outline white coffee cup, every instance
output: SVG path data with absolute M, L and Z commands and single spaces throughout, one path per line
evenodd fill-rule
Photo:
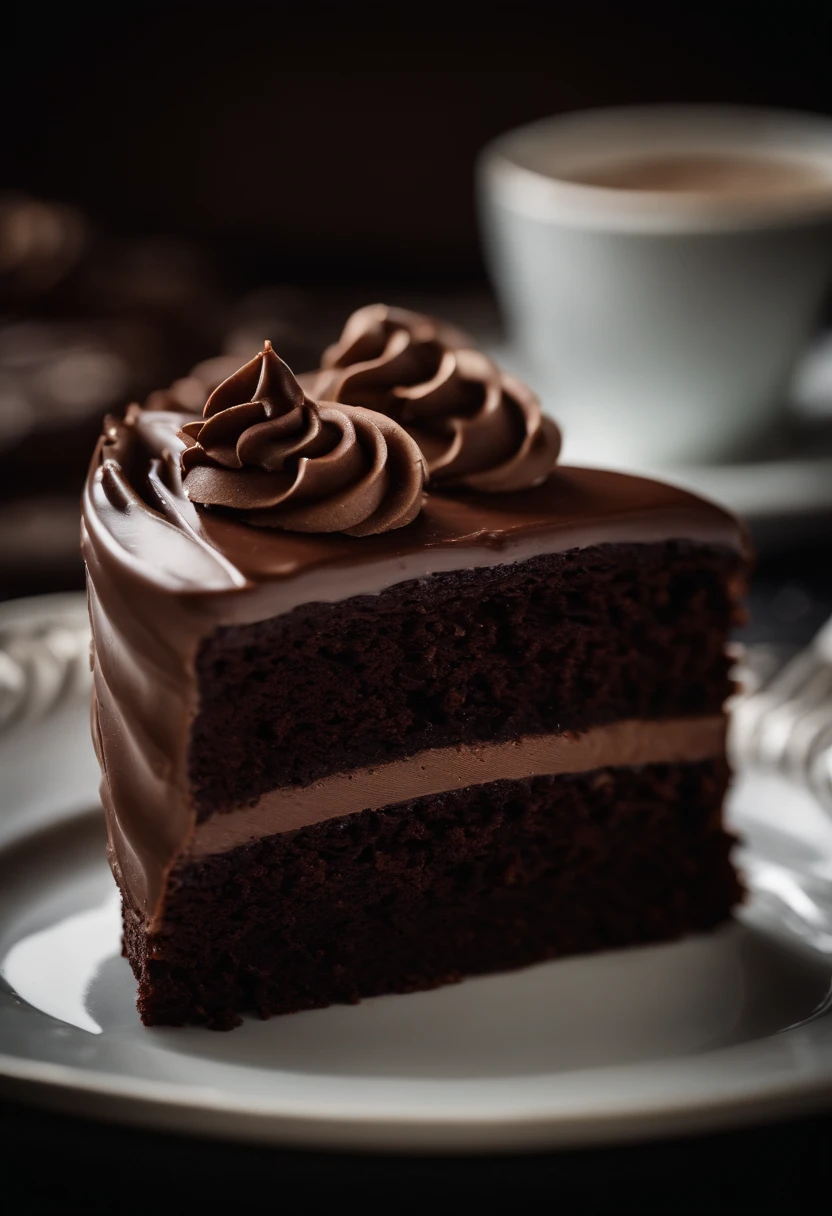
M 832 273 L 832 119 L 794 113 L 717 107 L 642 107 L 591 111 L 549 118 L 503 135 L 485 149 L 479 162 L 479 198 L 487 258 L 513 340 L 545 403 L 563 424 L 567 456 L 603 464 L 690 463 L 735 457 L 767 431 L 783 407 L 788 377 L 810 334 Z M 585 183 L 617 166 L 666 158 L 735 158 L 738 165 L 764 162 L 795 175 L 784 186 L 729 191 L 709 188 L 637 189 Z

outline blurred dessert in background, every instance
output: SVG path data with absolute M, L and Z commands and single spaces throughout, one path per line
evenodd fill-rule
M 78 211 L 64 204 L 45 202 L 19 192 L 1 192 L 0 197 L 0 307 L 5 311 L 11 304 L 27 304 L 55 287 L 79 261 L 88 242 L 89 232 L 86 222 Z
M 16 193 L 0 195 L 0 568 L 0 597 L 82 586 L 83 572 L 77 545 L 78 501 L 91 448 L 106 412 L 122 413 L 128 401 L 144 398 L 153 385 L 173 379 L 194 362 L 219 348 L 227 304 L 210 261 L 185 242 L 156 238 L 121 239 L 95 233 L 87 220 L 73 207 Z

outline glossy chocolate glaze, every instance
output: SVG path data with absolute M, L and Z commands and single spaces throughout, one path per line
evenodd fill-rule
M 243 524 L 217 510 L 195 507 L 182 492 L 177 432 L 192 415 L 132 410 L 127 423 L 112 423 L 96 452 L 84 492 L 82 541 L 87 567 L 94 650 L 93 732 L 102 766 L 102 797 L 107 812 L 111 862 L 127 900 L 158 927 L 166 878 L 172 864 L 190 848 L 196 823 L 187 781 L 187 746 L 196 700 L 194 661 L 200 642 L 218 626 L 266 619 L 313 601 L 334 602 L 447 570 L 489 566 L 601 543 L 651 543 L 680 538 L 744 552 L 746 542 L 741 524 L 726 512 L 683 491 L 656 482 L 598 470 L 559 468 L 540 486 L 511 494 L 428 495 L 423 512 L 406 527 L 371 537 L 278 533 Z

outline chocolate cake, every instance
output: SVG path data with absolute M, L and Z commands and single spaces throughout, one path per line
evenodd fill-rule
M 138 1008 L 145 1024 L 234 1026 L 246 1011 L 265 1016 L 429 987 L 571 954 L 667 940 L 718 926 L 741 896 L 720 811 L 726 786 L 724 702 L 732 689 L 724 641 L 735 620 L 747 561 L 741 525 L 714 505 L 663 484 L 610 472 L 558 466 L 559 433 L 529 389 L 503 372 L 456 331 L 431 319 L 375 305 L 354 315 L 317 373 L 298 382 L 269 346 L 212 392 L 202 414 L 136 407 L 106 425 L 85 487 L 83 539 L 94 640 L 94 738 L 100 760 L 112 866 L 123 896 L 124 950 L 138 982 Z

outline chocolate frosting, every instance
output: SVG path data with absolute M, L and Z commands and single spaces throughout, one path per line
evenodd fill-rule
M 312 381 L 314 394 L 381 412 L 398 421 L 419 445 L 426 458 L 431 484 L 435 489 L 509 492 L 539 484 L 551 472 L 560 451 L 560 433 L 555 423 L 543 415 L 538 398 L 526 385 L 505 373 L 456 329 L 424 315 L 380 304 L 363 307 L 350 317 L 338 343 L 325 350 L 322 369 Z
M 719 508 L 672 486 L 610 472 L 559 467 L 537 488 L 506 494 L 427 495 L 423 511 L 406 527 L 360 539 L 340 533 L 298 533 L 252 527 L 230 513 L 204 508 L 189 501 L 181 483 L 180 456 L 185 444 L 176 434 L 193 416 L 135 409 L 123 420 L 111 421 L 94 457 L 84 492 L 82 542 L 88 570 L 89 603 L 94 637 L 94 736 L 102 768 L 102 797 L 107 813 L 111 862 L 126 898 L 153 926 L 160 924 L 166 877 L 173 863 L 191 848 L 197 819 L 189 794 L 187 760 L 190 725 L 196 710 L 195 658 L 201 642 L 219 626 L 267 619 L 309 602 L 335 602 L 443 571 L 490 566 L 602 543 L 649 543 L 680 538 L 744 552 L 746 536 L 737 520 Z
M 342 532 L 352 536 L 367 536 L 407 525 L 421 510 L 425 474 L 424 461 L 417 445 L 395 421 L 373 411 L 326 402 L 319 404 L 307 397 L 287 366 L 266 342 L 264 350 L 214 389 L 205 406 L 203 420 L 185 423 L 180 434 L 187 447 L 181 452 L 182 486 L 191 502 L 231 510 L 251 525 L 303 532 Z

